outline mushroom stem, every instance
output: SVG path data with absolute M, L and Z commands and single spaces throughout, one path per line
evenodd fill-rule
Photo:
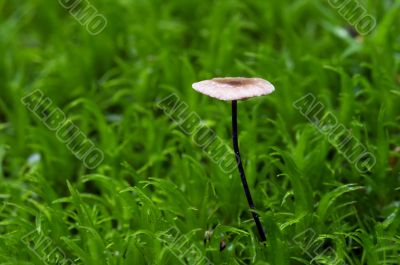
M 261 240 L 262 242 L 266 241 L 266 236 L 263 227 L 257 214 L 254 210 L 255 208 L 253 200 L 250 192 L 245 174 L 240 155 L 238 143 L 237 122 L 237 101 L 233 99 L 232 104 L 232 137 L 234 150 L 238 168 L 240 175 L 245 194 L 254 220 Z

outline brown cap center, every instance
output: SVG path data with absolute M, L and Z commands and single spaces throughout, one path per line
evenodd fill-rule
M 215 78 L 212 80 L 218 83 L 223 84 L 224 84 L 232 86 L 236 86 L 237 87 L 249 85 L 253 83 L 253 82 L 254 81 L 249 78 Z

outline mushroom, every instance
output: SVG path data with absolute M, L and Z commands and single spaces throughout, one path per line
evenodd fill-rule
M 255 207 L 248 185 L 243 166 L 239 150 L 238 142 L 237 123 L 237 100 L 240 100 L 265 95 L 272 93 L 275 89 L 271 83 L 263 79 L 259 78 L 229 77 L 223 78 L 216 78 L 195 83 L 192 85 L 193 89 L 201 93 L 218 99 L 232 102 L 232 134 L 233 146 L 236 158 L 238 168 L 246 197 L 261 240 L 262 242 L 266 241 L 265 232 L 261 223 L 258 215 L 255 211 Z

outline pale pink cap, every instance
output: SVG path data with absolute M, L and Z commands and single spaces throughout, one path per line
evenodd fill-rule
M 201 81 L 196 83 L 192 85 L 193 89 L 201 93 L 217 99 L 229 101 L 233 100 L 237 100 L 260 96 L 265 95 L 272 93 L 275 89 L 273 85 L 269 82 L 263 79 L 259 78 L 230 77 L 229 77 L 223 78 L 214 78 L 210 80 Z

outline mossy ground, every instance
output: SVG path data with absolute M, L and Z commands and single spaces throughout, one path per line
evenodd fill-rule
M 214 1 L 202 0 L 89 0 L 91 4 L 107 19 L 107 26 L 99 35 L 91 35 L 58 1 L 38 0 L 0 0 L 0 202 L 0 264 L 55 264 L 61 261 L 78 264 L 195 264 L 195 258 L 215 264 L 400 264 L 400 152 L 395 150 L 400 144 L 400 1 L 359 1 L 377 21 L 377 27 L 367 36 L 356 35 L 352 27 L 328 1 L 258 0 L 245 1 L 233 0 Z M 203 122 L 230 146 L 230 104 L 197 94 L 190 86 L 194 82 L 217 76 L 257 76 L 270 80 L 277 90 L 269 96 L 241 102 L 239 106 L 239 140 L 245 168 L 254 199 L 267 233 L 267 246 L 259 244 L 237 172 L 226 173 L 157 105 L 158 101 L 174 93 L 188 106 L 188 113 L 197 113 Z M 104 161 L 94 169 L 88 169 L 48 127 L 21 102 L 21 98 L 36 90 L 42 91 L 104 154 Z M 330 113 L 376 158 L 376 164 L 362 173 L 317 126 L 309 121 L 293 103 L 310 93 L 324 106 L 323 113 Z

